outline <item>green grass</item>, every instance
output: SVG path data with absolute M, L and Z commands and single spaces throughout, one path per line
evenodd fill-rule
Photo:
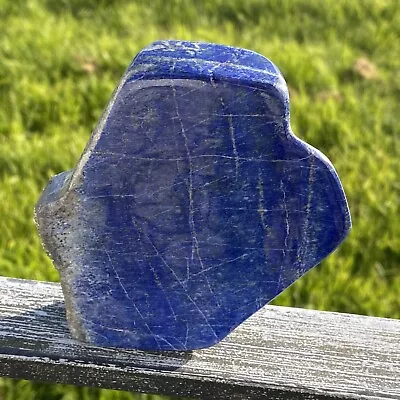
M 331 256 L 275 300 L 273 304 L 400 318 L 400 223 L 400 142 L 399 125 L 400 82 L 398 48 L 400 33 L 400 2 L 380 0 L 370 1 L 329 0 L 321 1 L 299 0 L 207 0 L 203 1 L 159 0 L 149 2 L 114 0 L 0 0 L 0 275 L 55 281 L 59 277 L 43 251 L 32 220 L 33 207 L 50 176 L 74 166 L 115 85 L 132 58 L 143 47 L 156 39 L 175 38 L 216 42 L 253 49 L 273 60 L 283 72 L 290 87 L 293 131 L 301 138 L 323 151 L 334 163 L 347 193 L 353 220 L 353 231 L 343 245 Z M 120 392 L 2 380 L 0 384 L 0 399 L 161 399 Z

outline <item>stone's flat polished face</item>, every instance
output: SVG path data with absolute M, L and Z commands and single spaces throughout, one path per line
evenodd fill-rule
M 70 328 L 75 337 L 97 345 L 156 350 L 189 350 L 214 345 L 256 311 L 267 303 L 335 249 L 348 233 L 351 223 L 344 192 L 333 166 L 320 152 L 296 138 L 290 130 L 287 88 L 279 71 L 269 60 L 253 52 L 219 45 L 170 41 L 156 43 L 143 50 L 129 67 L 96 129 L 75 170 L 58 175 L 51 182 L 36 207 L 36 219 L 46 248 L 59 270 L 64 290 Z

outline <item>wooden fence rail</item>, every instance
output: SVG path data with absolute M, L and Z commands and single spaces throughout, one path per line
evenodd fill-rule
M 4 278 L 0 278 L 0 376 L 33 380 L 91 386 L 205 399 L 328 399 L 337 398 L 360 399 L 400 399 L 400 321 L 380 318 L 273 306 L 264 307 L 219 344 L 211 348 L 189 352 L 173 352 L 157 353 L 96 347 L 77 342 L 70 337 L 66 323 L 62 292 L 59 284 Z

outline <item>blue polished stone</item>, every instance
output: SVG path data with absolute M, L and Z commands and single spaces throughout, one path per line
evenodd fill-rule
M 346 236 L 351 225 L 347 202 L 338 177 L 331 163 L 318 151 L 294 136 L 289 125 L 289 105 L 287 87 L 281 73 L 268 59 L 252 51 L 213 44 L 173 41 L 155 42 L 140 52 L 127 70 L 75 169 L 52 178 L 36 207 L 36 219 L 45 247 L 59 270 L 66 300 L 68 319 L 73 336 L 97 345 L 156 350 L 189 350 L 213 345 L 332 252 Z

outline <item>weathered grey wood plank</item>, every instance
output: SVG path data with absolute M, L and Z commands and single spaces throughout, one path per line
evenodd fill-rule
M 151 353 L 102 348 L 86 345 L 71 339 L 66 325 L 62 294 L 59 284 L 0 278 L 0 375 L 9 377 L 156 393 L 207 399 L 264 399 L 325 399 L 329 398 L 400 399 L 400 321 L 378 318 L 272 306 L 265 307 L 218 345 L 211 348 L 187 353 Z

